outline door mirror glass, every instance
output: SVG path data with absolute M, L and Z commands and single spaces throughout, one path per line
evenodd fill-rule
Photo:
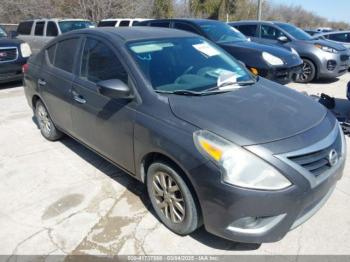
M 102 95 L 112 98 L 120 98 L 129 99 L 133 98 L 133 96 L 130 89 L 128 85 L 127 85 L 122 81 L 118 79 L 110 79 L 112 80 L 107 80 L 98 82 L 97 84 L 98 92 Z
M 285 36 L 279 36 L 277 39 L 279 42 L 284 43 L 288 42 L 289 41 L 287 37 Z

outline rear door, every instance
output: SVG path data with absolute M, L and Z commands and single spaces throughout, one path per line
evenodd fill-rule
M 119 79 L 130 86 L 132 86 L 132 82 L 122 62 L 123 60 L 116 49 L 103 39 L 92 37 L 87 37 L 84 42 L 81 50 L 78 77 L 75 82 L 72 91 L 73 101 L 72 112 L 72 116 L 74 135 L 84 143 L 125 169 L 134 172 L 133 137 L 133 122 L 134 110 L 133 108 L 137 106 L 137 102 L 124 99 L 109 98 L 98 93 L 97 82 L 112 79 Z
M 59 31 L 56 23 L 52 21 L 48 21 L 46 27 L 46 32 L 45 37 L 46 35 L 46 40 L 47 42 L 50 41 L 59 35 Z
M 46 21 L 37 21 L 34 26 L 34 35 L 32 39 L 32 50 L 34 54 L 37 54 L 41 49 L 44 45 L 46 43 L 44 38 L 45 22 Z
M 79 37 L 74 37 L 70 38 L 67 38 L 56 43 L 48 47 L 45 51 L 44 66 L 42 68 L 42 72 L 41 77 L 38 81 L 38 85 L 41 91 L 44 101 L 55 124 L 59 127 L 69 132 L 72 132 L 71 109 L 72 100 L 71 93 L 72 84 L 75 78 L 74 73 L 74 69 L 76 62 L 78 48 L 81 41 Z

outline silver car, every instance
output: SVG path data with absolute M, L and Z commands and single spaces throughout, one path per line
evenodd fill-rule
M 331 32 L 321 33 L 314 36 L 315 38 L 320 39 L 332 41 L 343 45 L 347 48 L 350 49 L 350 31 L 337 31 L 335 32 Z
M 80 29 L 95 27 L 94 23 L 88 20 L 80 19 L 36 19 L 34 20 L 30 20 L 24 21 L 20 23 L 17 29 L 18 38 L 21 39 L 29 44 L 34 54 L 38 53 L 43 46 L 51 40 L 57 36 L 70 31 Z
M 303 72 L 295 79 L 299 82 L 306 83 L 318 78 L 335 78 L 346 73 L 349 66 L 350 51 L 343 46 L 343 45 L 333 42 L 320 39 L 315 39 L 303 30 L 291 24 L 280 22 L 254 21 L 243 21 L 228 23 L 232 26 L 236 28 L 252 40 L 261 43 L 282 46 L 295 49 L 303 60 L 304 61 Z

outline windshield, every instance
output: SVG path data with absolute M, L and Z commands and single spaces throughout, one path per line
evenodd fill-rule
M 287 32 L 295 38 L 299 40 L 311 40 L 313 39 L 312 36 L 301 29 L 293 25 L 289 24 L 287 24 L 277 23 L 278 26 Z
M 93 22 L 87 21 L 80 21 L 76 20 L 78 21 L 62 21 L 58 23 L 60 28 L 61 32 L 64 33 L 75 30 L 89 28 L 95 27 L 95 25 Z
M 156 91 L 162 91 L 171 92 L 180 90 L 195 91 L 199 92 L 214 88 L 219 84 L 223 75 L 232 76 L 236 82 L 240 82 L 255 81 L 249 72 L 231 57 L 214 45 L 201 38 L 175 38 L 162 40 L 142 42 L 135 42 L 128 45 L 129 50 L 145 76 L 150 82 Z
M 243 41 L 247 41 L 247 38 L 240 32 L 236 29 L 224 23 L 216 22 L 204 22 L 199 24 L 199 25 L 208 37 L 208 38 L 217 43 L 232 42 Z
M 0 26 L 0 37 L 7 37 L 7 35 L 6 31 L 2 28 Z

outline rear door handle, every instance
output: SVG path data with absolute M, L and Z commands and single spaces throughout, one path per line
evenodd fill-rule
M 47 84 L 45 80 L 41 79 L 38 80 L 38 85 L 41 86 L 46 86 L 46 84 Z
M 75 91 L 72 91 L 73 99 L 77 102 L 81 104 L 85 104 L 87 102 L 84 98 L 84 97 L 79 94 Z

